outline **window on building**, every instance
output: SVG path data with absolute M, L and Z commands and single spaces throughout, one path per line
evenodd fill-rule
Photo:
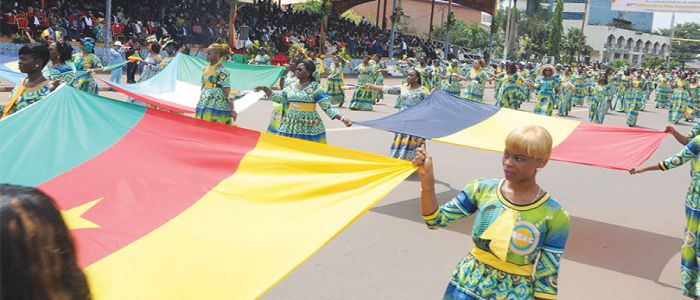
M 481 15 L 481 24 L 485 25 L 490 26 L 492 21 L 492 16 L 489 14 L 482 12 Z
M 583 20 L 584 14 L 583 12 L 563 12 L 562 14 L 562 18 L 565 20 Z

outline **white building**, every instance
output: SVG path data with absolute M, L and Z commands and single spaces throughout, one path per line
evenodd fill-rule
M 585 5 L 584 1 L 592 1 L 591 5 L 596 6 L 599 13 L 601 5 L 609 7 L 610 0 L 605 1 L 597 0 L 564 0 L 563 26 L 564 34 L 571 28 L 581 28 L 582 22 L 585 21 L 584 34 L 586 37 L 586 41 L 593 49 L 590 59 L 591 62 L 595 62 L 608 63 L 614 60 L 620 59 L 628 61 L 631 65 L 636 66 L 641 64 L 645 56 L 659 56 L 665 59 L 668 57 L 668 53 L 670 41 L 669 37 L 663 36 L 637 31 L 622 29 L 604 25 L 589 25 L 591 9 L 584 15 Z M 526 1 L 521 0 L 518 3 L 518 9 L 526 10 Z M 650 24 L 644 24 L 644 26 L 650 27 Z M 632 22 L 636 21 L 632 17 Z

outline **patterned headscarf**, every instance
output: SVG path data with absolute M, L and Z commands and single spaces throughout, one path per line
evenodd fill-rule
M 88 52 L 93 52 L 95 44 L 95 40 L 89 37 L 82 39 L 81 43 L 84 47 L 84 49 Z

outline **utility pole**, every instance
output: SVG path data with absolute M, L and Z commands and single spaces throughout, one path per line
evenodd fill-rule
M 449 0 L 448 11 L 448 12 L 445 41 L 444 48 L 445 58 L 449 60 L 449 48 L 450 32 L 452 24 L 452 20 L 455 18 L 452 18 L 452 10 L 451 12 L 452 4 L 452 0 Z
M 429 43 L 432 42 L 433 23 L 434 10 L 435 4 L 435 0 L 432 0 L 431 9 L 430 19 L 429 36 L 428 41 Z
M 379 26 L 379 22 L 380 8 L 381 0 L 377 0 L 377 9 L 375 23 L 376 26 Z
M 389 45 L 389 59 L 393 59 L 394 51 L 395 30 L 395 25 L 396 19 L 395 21 L 396 15 L 396 1 L 398 0 L 393 0 L 392 9 L 391 31 Z
M 387 19 L 386 19 L 387 1 L 389 0 L 385 0 L 383 3 L 383 12 L 382 27 L 382 31 L 383 33 L 386 29 L 386 23 Z
M 105 42 L 106 48 L 108 48 L 111 41 L 112 36 L 111 27 L 111 21 L 112 13 L 111 9 L 112 5 L 112 1 L 111 0 L 107 0 L 106 3 L 106 13 L 105 11 L 106 19 L 106 36 L 105 34 L 106 40 Z
M 506 25 L 505 32 L 504 44 L 503 61 L 507 60 L 508 51 L 510 47 L 509 45 L 510 37 L 512 7 L 511 0 L 509 0 L 507 10 L 508 8 L 507 15 Z
M 589 6 L 590 0 L 585 0 L 584 14 L 581 26 L 578 44 L 579 44 L 577 55 L 577 61 L 580 62 L 581 60 L 581 52 L 583 51 L 584 43 L 584 37 L 585 37 L 584 33 L 585 25 L 586 25 L 589 13 Z
M 672 48 L 675 31 L 675 12 L 673 12 L 671 18 L 671 25 L 670 30 L 669 43 L 667 61 L 667 69 L 671 70 L 671 62 Z

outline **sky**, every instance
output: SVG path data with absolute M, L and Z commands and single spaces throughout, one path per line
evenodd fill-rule
M 671 13 L 654 13 L 654 17 L 652 27 L 654 31 L 660 28 L 669 28 L 671 20 Z M 675 22 L 676 25 L 683 23 L 694 21 L 700 23 L 698 19 L 698 13 L 676 13 Z

